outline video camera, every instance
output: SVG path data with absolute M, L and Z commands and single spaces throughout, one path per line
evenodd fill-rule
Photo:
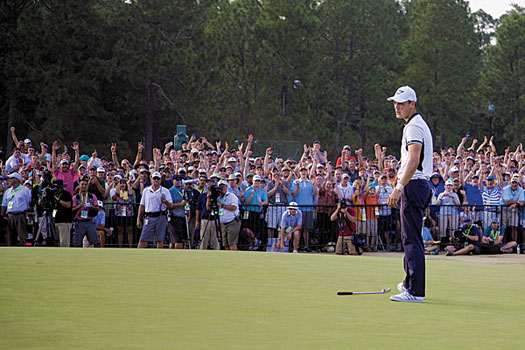
M 57 187 L 50 184 L 49 186 L 43 188 L 41 194 L 41 199 L 40 204 L 43 210 L 46 211 L 50 211 L 54 209 L 56 200 L 55 199 L 55 195 L 58 189 Z
M 213 201 L 217 201 L 217 200 L 222 194 L 220 187 L 216 185 L 212 185 L 210 188 L 211 194 L 211 200 Z

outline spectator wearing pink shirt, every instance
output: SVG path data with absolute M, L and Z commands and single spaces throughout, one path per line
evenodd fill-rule
M 75 161 L 72 165 L 66 158 L 61 160 L 58 166 L 56 165 L 57 163 L 56 151 L 60 148 L 58 141 L 55 141 L 52 146 L 52 158 L 51 169 L 53 173 L 54 178 L 62 180 L 64 185 L 64 189 L 72 195 L 74 195 L 74 184 L 78 177 L 78 171 L 77 169 L 79 161 L 79 149 L 78 142 L 74 142 L 72 147 L 75 152 Z

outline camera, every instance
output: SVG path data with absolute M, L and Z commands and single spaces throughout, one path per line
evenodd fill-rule
M 341 201 L 340 204 L 340 208 L 343 209 L 347 208 L 347 205 L 345 201 Z
M 220 187 L 216 185 L 212 185 L 210 188 L 211 194 L 211 199 L 212 201 L 216 201 L 222 194 Z
M 44 188 L 43 187 L 41 194 L 41 200 L 40 204 L 43 210 L 47 212 L 52 211 L 55 207 L 55 197 L 54 197 L 58 189 L 54 186 L 48 186 Z

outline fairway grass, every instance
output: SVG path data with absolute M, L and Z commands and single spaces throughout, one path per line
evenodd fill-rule
M 290 254 L 216 251 L 186 251 L 119 249 L 0 248 L 1 279 L 0 290 L 0 349 L 323 349 L 525 349 L 525 255 L 515 256 L 513 264 L 478 262 L 474 260 L 433 257 L 427 260 L 427 297 L 424 304 L 393 303 L 388 299 L 396 291 L 396 285 L 403 277 L 402 254 L 395 257 L 367 256 L 356 257 L 321 254 Z M 392 293 L 381 295 L 336 296 L 336 291 L 379 291 L 383 288 L 392 288 Z

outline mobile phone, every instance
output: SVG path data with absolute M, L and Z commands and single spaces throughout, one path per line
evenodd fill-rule
M 466 132 L 466 133 L 465 137 L 468 138 L 472 137 L 471 136 L 471 132 Z

